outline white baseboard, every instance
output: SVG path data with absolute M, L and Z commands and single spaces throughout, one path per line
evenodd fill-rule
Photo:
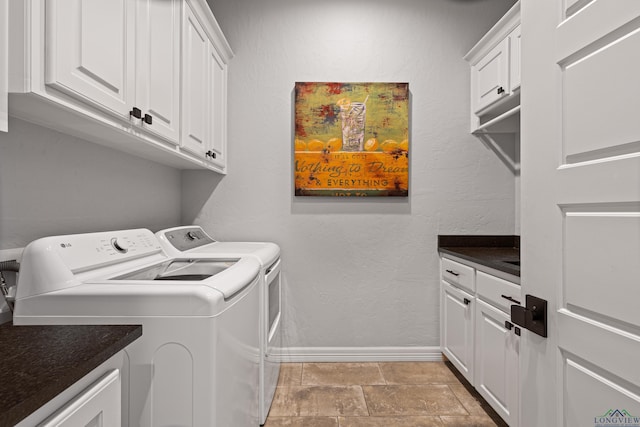
M 442 353 L 440 347 L 432 346 L 434 347 L 294 347 L 282 348 L 279 352 L 275 352 L 272 356 L 275 361 L 286 362 L 378 362 L 401 361 L 442 361 Z

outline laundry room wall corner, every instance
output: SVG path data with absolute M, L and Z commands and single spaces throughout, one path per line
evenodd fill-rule
M 208 0 L 236 55 L 229 64 L 228 111 L 228 174 L 208 190 L 199 173 L 182 173 L 183 221 L 192 220 L 221 241 L 273 241 L 281 247 L 283 264 L 283 359 L 338 360 L 405 358 L 428 359 L 439 354 L 439 262 L 437 250 L 437 234 L 514 234 L 515 222 L 514 175 L 494 154 L 469 134 L 469 68 L 462 57 L 513 4 L 515 0 L 450 1 L 395 0 L 331 0 L 323 2 L 283 0 Z M 340 200 L 327 197 L 293 197 L 293 133 L 292 92 L 296 82 L 408 82 L 411 94 L 409 198 L 401 199 Z
M 199 170 L 183 170 L 181 177 L 181 225 L 189 225 L 204 220 L 204 216 L 209 214 L 210 212 L 204 208 L 213 196 L 215 190 L 219 184 L 224 178 L 224 176 L 211 171 Z
M 46 236 L 81 233 L 143 227 L 156 230 L 176 225 L 180 221 L 181 179 L 179 170 L 14 118 L 9 116 L 9 133 L 0 132 L 0 249 L 11 249 L 25 246 L 33 240 Z

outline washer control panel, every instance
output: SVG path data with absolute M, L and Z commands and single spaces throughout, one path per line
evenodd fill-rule
M 181 251 L 185 251 L 203 246 L 215 242 L 212 238 L 207 235 L 199 226 L 194 226 L 192 227 L 184 227 L 166 232 L 164 235 L 169 243 L 177 249 Z
M 67 267 L 74 272 L 87 270 L 116 262 L 121 262 L 160 252 L 162 247 L 152 232 L 146 229 L 127 230 L 62 236 L 48 238 L 51 249 L 58 253 Z

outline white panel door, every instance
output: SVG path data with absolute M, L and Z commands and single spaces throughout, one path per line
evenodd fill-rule
M 522 99 L 521 138 L 522 177 L 522 291 L 549 301 L 548 339 L 524 330 L 521 340 L 521 424 L 525 426 L 559 426 L 640 425 L 640 311 L 637 303 L 640 299 L 640 53 L 640 0 L 550 1 L 522 0 Z
M 189 7 L 185 5 L 185 12 L 183 40 L 183 55 L 182 132 L 181 143 L 183 148 L 204 159 L 208 134 L 208 103 L 209 83 L 208 66 L 209 41 L 203 28 Z
M 46 3 L 46 84 L 77 98 L 123 117 L 127 117 L 133 105 L 134 91 L 135 19 L 135 2 L 128 0 L 51 0 Z
M 477 298 L 476 302 L 474 384 L 476 389 L 485 399 L 511 427 L 518 426 L 518 386 L 519 338 L 515 333 L 515 327 L 508 328 L 509 315 Z
M 152 116 L 152 124 L 140 122 L 144 127 L 171 142 L 179 144 L 180 84 L 181 1 L 177 0 L 137 0 L 137 21 L 136 86 L 136 107 L 140 108 L 143 112 Z
M 442 284 L 442 340 L 442 350 L 445 355 L 472 385 L 474 384 L 474 316 L 473 311 L 475 302 L 475 298 L 471 295 L 443 281 Z
M 226 92 L 226 66 L 213 46 L 214 45 L 210 45 L 208 58 L 209 58 L 208 68 L 210 89 L 209 94 L 209 107 L 208 124 L 209 128 L 207 152 L 209 152 L 208 160 L 223 169 L 226 168 L 226 143 L 227 131 L 226 108 L 227 93 Z

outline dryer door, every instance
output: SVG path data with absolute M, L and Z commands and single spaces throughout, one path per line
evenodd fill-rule
M 266 352 L 265 357 L 271 355 L 274 348 L 279 348 L 281 345 L 280 339 L 281 317 L 281 261 L 279 260 L 266 270 L 265 281 L 267 287 L 266 298 L 267 296 L 266 307 L 266 333 L 267 339 Z

